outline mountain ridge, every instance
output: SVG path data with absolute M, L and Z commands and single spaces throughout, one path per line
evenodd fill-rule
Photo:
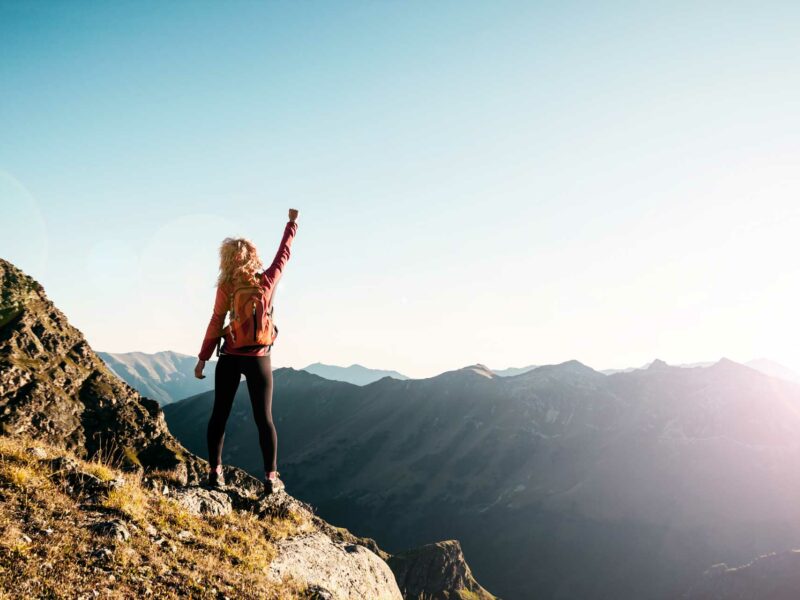
M 533 580 L 541 596 L 666 598 L 681 595 L 693 577 L 714 563 L 724 549 L 733 561 L 745 561 L 759 552 L 800 547 L 800 479 L 794 468 L 800 456 L 800 394 L 800 388 L 737 363 L 720 361 L 711 367 L 683 368 L 656 363 L 652 368 L 607 376 L 573 360 L 512 376 L 487 378 L 470 365 L 424 379 L 386 380 L 361 387 L 343 387 L 317 380 L 313 391 L 286 385 L 282 371 L 276 369 L 274 414 L 282 440 L 279 460 L 287 481 L 326 516 L 378 541 L 392 552 L 438 539 L 458 538 L 477 578 L 505 598 L 528 598 Z M 202 395 L 190 405 L 179 403 L 165 408 L 167 418 L 190 447 L 204 442 L 191 434 L 211 399 Z M 238 438 L 250 438 L 247 410 L 235 404 L 230 423 Z M 227 459 L 248 469 L 247 456 L 256 454 L 255 446 L 233 447 Z M 521 563 L 522 556 L 539 556 L 534 564 Z M 662 523 L 673 523 L 666 538 Z
M 213 388 L 216 361 L 208 361 L 206 365 L 206 379 L 198 379 L 194 377 L 194 368 L 198 357 L 166 350 L 150 354 L 142 352 L 129 352 L 121 353 L 97 352 L 97 354 L 115 374 L 142 394 L 156 400 L 162 405 L 182 399 Z
M 394 370 L 373 369 L 354 363 L 346 367 L 316 362 L 301 369 L 328 379 L 333 380 L 343 381 L 357 385 L 367 385 L 385 377 L 391 377 L 395 379 L 402 380 L 408 379 L 408 377 Z

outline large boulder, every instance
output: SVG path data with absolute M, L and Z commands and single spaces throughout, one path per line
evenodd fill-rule
M 399 600 L 403 598 L 391 570 L 386 563 L 374 553 L 362 545 L 335 541 L 320 531 L 307 535 L 290 538 L 276 543 L 277 555 L 270 564 L 271 573 L 277 579 L 288 577 L 302 581 L 318 589 L 319 595 L 336 600 L 342 599 Z
M 406 599 L 445 600 L 462 599 L 479 600 L 488 600 L 495 597 L 476 582 L 466 561 L 459 542 L 455 540 L 447 540 L 422 546 L 390 557 L 388 562 Z

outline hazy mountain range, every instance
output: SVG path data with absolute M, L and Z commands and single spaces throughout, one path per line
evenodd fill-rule
M 196 379 L 193 374 L 198 357 L 171 351 L 164 351 L 151 354 L 140 352 L 115 353 L 101 352 L 97 353 L 115 374 L 143 395 L 157 400 L 162 406 L 196 394 L 213 389 L 216 360 L 208 361 L 204 372 L 206 379 Z M 307 366 L 303 369 L 331 380 L 344 381 L 358 385 L 366 385 L 387 376 L 402 380 L 408 378 L 397 371 L 366 368 L 357 364 L 346 367 L 325 364 L 317 362 Z
M 752 360 L 746 363 L 749 366 L 765 374 L 791 381 L 800 383 L 800 374 L 787 367 L 772 360 L 762 358 L 760 359 Z
M 194 370 L 198 357 L 171 351 L 163 351 L 152 354 L 140 352 L 116 353 L 98 352 L 97 354 L 115 374 L 143 395 L 154 399 L 164 405 L 198 393 L 213 389 L 216 361 L 208 361 L 204 371 L 205 379 L 194 378 Z
M 502 377 L 480 364 L 423 379 L 401 380 L 384 378 L 365 386 L 332 381 L 295 369 L 276 369 L 274 413 L 279 434 L 279 467 L 294 493 L 318 506 L 321 515 L 372 537 L 391 550 L 449 537 L 458 537 L 478 579 L 505 598 L 678 598 L 715 563 L 744 564 L 763 554 L 800 548 L 800 386 L 724 359 L 707 367 L 682 368 L 656 361 L 647 368 L 607 376 L 575 361 L 535 368 L 519 375 Z M 255 429 L 243 389 L 227 427 L 225 460 L 258 474 L 261 470 Z M 213 399 L 210 392 L 165 407 L 167 421 L 180 440 L 197 453 L 205 452 L 204 430 Z
M 769 359 L 762 358 L 748 361 L 743 364 L 768 375 L 782 378 L 791 381 L 800 382 L 800 374 L 785 366 Z M 503 369 L 492 369 L 493 372 L 499 376 L 509 376 L 518 375 L 535 369 L 538 365 L 531 365 L 524 367 L 515 367 Z M 654 359 L 654 361 L 649 362 L 639 367 L 632 367 L 617 369 L 605 369 L 599 371 L 602 373 L 608 375 L 619 373 L 624 373 L 648 368 L 660 359 Z M 684 368 L 707 367 L 713 365 L 716 361 L 703 361 L 692 363 L 682 363 L 672 366 Z
M 152 354 L 140 352 L 116 353 L 101 352 L 97 353 L 114 373 L 143 395 L 153 398 L 163 405 L 212 389 L 214 385 L 214 372 L 216 361 L 209 361 L 206 366 L 206 378 L 201 380 L 195 379 L 193 372 L 198 357 L 171 351 L 163 351 Z M 364 386 L 388 376 L 402 381 L 410 378 L 394 370 L 373 369 L 357 364 L 344 367 L 317 362 L 306 366 L 303 370 L 334 381 L 341 381 Z M 759 359 L 744 363 L 764 373 L 800 383 L 800 376 L 788 368 L 768 359 Z M 519 375 L 535 369 L 536 365 L 500 369 L 485 369 L 494 375 L 504 377 Z M 606 375 L 649 368 L 650 362 L 643 366 L 623 369 L 609 369 L 600 371 Z M 713 362 L 675 365 L 682 367 L 710 366 Z
M 743 364 L 763 373 L 772 376 L 781 378 L 786 380 L 800 383 L 800 375 L 784 365 L 768 359 L 762 358 L 748 361 Z M 620 369 L 607 369 L 600 372 L 608 375 L 649 368 L 656 361 L 652 361 L 640 367 L 635 367 Z M 713 365 L 715 361 L 702 361 L 704 362 L 687 363 L 683 363 L 671 366 L 683 368 L 707 367 Z
M 385 377 L 391 377 L 395 379 L 402 380 L 408 379 L 408 377 L 396 371 L 390 370 L 384 370 L 368 368 L 358 364 L 353 364 L 348 367 L 344 367 L 317 362 L 304 367 L 305 371 L 318 375 L 327 379 L 348 382 L 357 385 L 366 385 Z

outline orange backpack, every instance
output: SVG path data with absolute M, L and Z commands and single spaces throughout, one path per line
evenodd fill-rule
M 243 285 L 234 289 L 231 295 L 229 322 L 223 329 L 222 334 L 226 342 L 226 348 L 236 349 L 249 346 L 260 345 L 272 346 L 278 334 L 278 329 L 273 320 L 272 292 L 261 285 Z M 217 344 L 217 356 L 219 356 L 220 339 Z

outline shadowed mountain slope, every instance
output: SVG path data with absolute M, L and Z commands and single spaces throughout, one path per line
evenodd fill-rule
M 325 380 L 292 368 L 275 370 L 274 416 L 278 425 L 280 470 L 300 497 L 319 507 L 320 514 L 377 540 L 391 551 L 457 537 L 478 579 L 505 598 L 604 598 L 613 597 L 670 598 L 683 593 L 696 576 L 715 563 L 741 564 L 756 555 L 800 546 L 800 386 L 767 375 L 725 359 L 708 367 L 678 368 L 657 360 L 646 369 L 606 376 L 576 361 L 539 367 L 515 376 L 498 377 L 478 364 L 424 379 L 400 381 L 387 378 L 362 387 Z M 240 389 L 228 429 L 227 461 L 259 472 L 257 440 L 244 389 Z M 213 399 L 208 393 L 166 407 L 167 420 L 190 448 L 203 448 L 205 419 Z
M 723 563 L 713 566 L 705 572 L 700 580 L 682 598 L 689 600 L 796 600 L 800 594 L 800 550 L 794 550 L 760 556 L 751 562 L 737 567 L 730 567 Z

